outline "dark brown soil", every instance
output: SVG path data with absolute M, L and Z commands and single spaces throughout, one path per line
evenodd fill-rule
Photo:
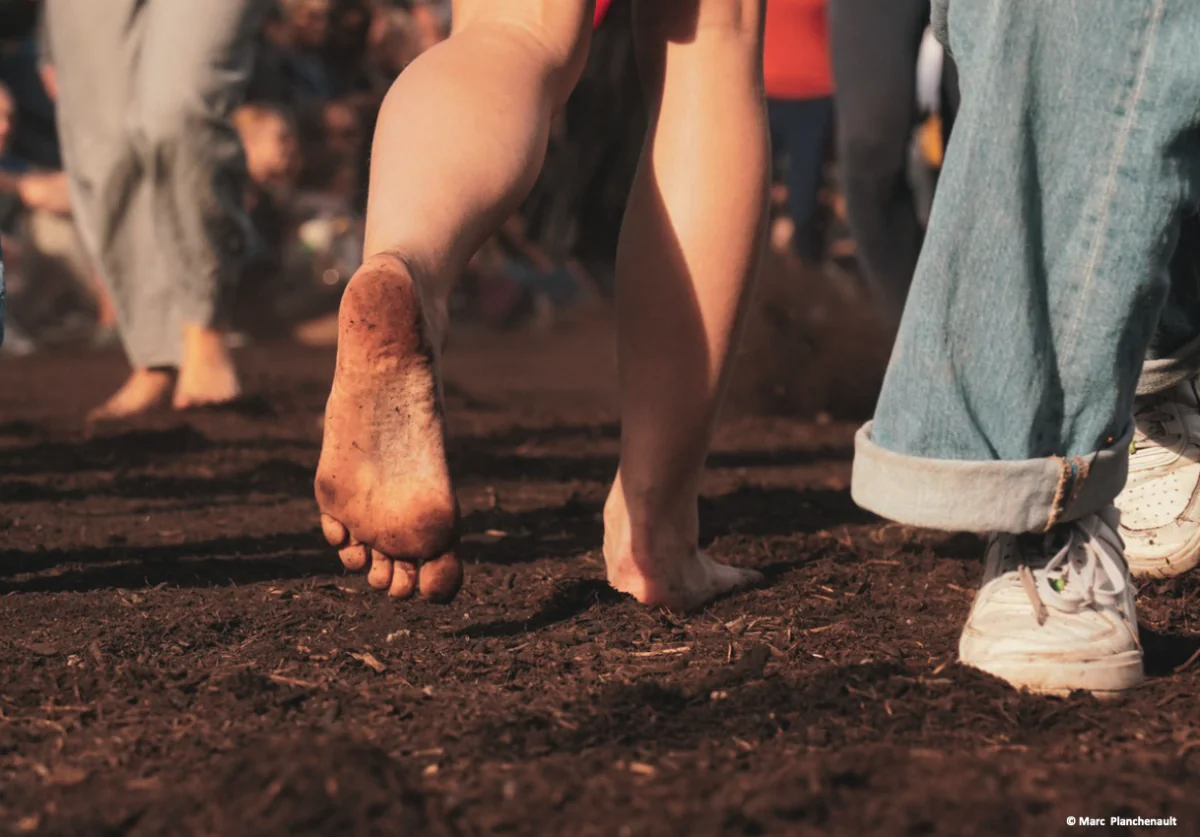
M 1132 696 L 1109 702 L 1024 696 L 954 663 L 957 634 L 980 570 L 977 540 L 887 526 L 854 507 L 847 492 L 854 422 L 735 417 L 722 428 L 704 489 L 704 536 L 717 556 L 764 569 L 770 584 L 687 617 L 648 612 L 604 585 L 598 516 L 617 451 L 610 330 L 595 322 L 549 335 L 459 335 L 448 364 L 450 425 L 467 535 L 468 587 L 451 607 L 393 604 L 342 572 L 320 537 L 310 488 L 333 353 L 291 346 L 259 347 L 241 353 L 251 396 L 238 410 L 159 416 L 85 436 L 76 418 L 118 383 L 124 369 L 117 355 L 40 357 L 0 363 L 0 831 L 63 835 L 697 835 L 827 834 L 938 835 L 1070 834 L 1067 816 L 1176 816 L 1185 834 L 1200 831 L 1200 671 L 1194 627 L 1200 577 L 1145 585 L 1140 596 L 1152 679 Z M 820 380 L 877 381 L 878 367 L 858 369 L 826 351 Z M 1144 833 L 1111 826 L 1088 834 Z

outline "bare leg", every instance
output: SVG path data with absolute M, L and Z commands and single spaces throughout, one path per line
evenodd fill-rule
M 434 601 L 452 598 L 462 581 L 461 565 L 452 553 L 458 512 L 445 460 L 438 365 L 446 328 L 446 301 L 451 287 L 474 252 L 517 206 L 533 184 L 543 160 L 552 113 L 564 101 L 584 66 L 592 2 L 581 0 L 461 0 L 455 4 L 455 33 L 408 66 L 384 101 L 374 142 L 366 237 L 366 262 L 348 285 L 340 310 L 338 362 L 326 414 L 325 437 L 315 486 L 325 533 L 351 571 L 369 569 L 369 583 L 403 599 L 417 591 Z
M 639 56 L 651 109 L 651 125 L 621 235 L 617 265 L 620 367 L 623 422 L 620 469 L 605 509 L 605 553 L 610 584 L 644 603 L 691 610 L 720 594 L 759 581 L 759 574 L 722 565 L 699 552 L 697 499 L 701 476 L 764 235 L 768 181 L 768 137 L 761 81 L 762 0 L 639 0 L 636 15 Z

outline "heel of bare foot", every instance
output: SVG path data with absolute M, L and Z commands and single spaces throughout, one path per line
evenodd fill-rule
M 326 539 L 338 549 L 347 569 L 368 572 L 368 583 L 400 599 L 417 593 L 435 602 L 452 600 L 462 582 L 462 565 L 452 551 L 457 535 L 458 510 L 446 460 L 437 350 L 444 326 L 428 317 L 412 268 L 398 255 L 383 254 L 370 257 L 346 286 L 339 313 L 337 364 L 325 417 L 324 437 L 315 485 Z
M 173 407 L 178 410 L 224 404 L 236 400 L 242 393 L 232 358 L 222 333 L 214 329 L 189 324 L 184 327 L 184 345 L 178 380 L 173 400 Z
M 105 402 L 91 411 L 86 418 L 89 423 L 119 420 L 141 414 L 164 406 L 168 403 L 175 376 L 173 370 L 162 368 L 141 368 L 135 370 L 120 388 Z
M 634 524 L 622 498 L 618 495 L 606 505 L 604 551 L 608 580 L 611 586 L 647 605 L 682 612 L 694 610 L 720 597 L 736 591 L 760 585 L 764 579 L 758 571 L 721 564 L 698 549 L 694 521 L 658 521 L 649 525 Z

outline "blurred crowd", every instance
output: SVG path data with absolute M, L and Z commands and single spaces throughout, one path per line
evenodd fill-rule
M 239 289 L 236 323 L 241 334 L 253 336 L 298 332 L 320 338 L 322 317 L 335 310 L 340 291 L 361 260 L 370 139 L 377 110 L 392 81 L 409 62 L 449 34 L 450 0 L 269 0 L 259 32 L 254 70 L 244 103 L 232 117 L 243 144 L 249 178 L 245 198 L 254 226 L 254 247 Z M 0 234 L 8 285 L 9 329 L 5 352 L 25 353 L 41 346 L 89 340 L 101 345 L 116 341 L 114 310 L 72 224 L 70 196 L 56 133 L 54 68 L 46 53 L 36 0 L 11 0 L 0 5 Z M 563 256 L 553 257 L 526 235 L 527 222 L 517 218 L 479 255 L 464 291 L 474 314 L 501 325 L 542 308 L 538 301 L 578 297 L 583 270 Z
M 240 286 L 235 325 L 247 336 L 286 334 L 319 341 L 333 334 L 327 320 L 361 258 L 370 140 L 379 106 L 392 81 L 408 63 L 449 34 L 450 0 L 265 0 L 254 71 L 244 103 L 232 118 L 243 142 L 250 184 L 244 197 L 256 230 L 253 254 Z M 553 322 L 556 310 L 604 297 L 609 289 L 621 213 L 645 129 L 630 28 L 630 2 L 600 3 L 591 59 L 576 93 L 554 126 L 545 171 L 521 211 L 475 257 L 456 297 L 456 316 L 495 325 Z M 84 339 L 103 344 L 116 341 L 114 311 L 72 225 L 68 180 L 64 177 L 56 132 L 54 68 L 43 47 L 38 0 L 6 0 L 0 7 L 0 233 L 9 288 L 9 353 Z M 837 157 L 879 151 L 863 144 L 842 116 L 842 89 L 835 90 L 827 0 L 768 0 L 765 74 L 776 160 L 771 239 L 779 254 L 827 270 L 854 264 L 855 249 Z M 940 135 L 924 146 L 933 168 L 940 154 Z M 909 129 L 921 116 L 914 101 Z M 896 177 L 884 170 L 875 179 Z M 910 136 L 896 138 L 907 148 Z
M 243 141 L 249 178 L 245 199 L 254 221 L 256 238 L 239 305 L 239 319 L 265 332 L 327 308 L 360 259 L 368 143 L 375 111 L 392 80 L 411 59 L 446 36 L 449 24 L 448 3 L 431 0 L 280 0 L 267 4 L 259 33 L 256 62 L 246 101 L 232 119 Z M 16 351 L 86 337 L 102 344 L 116 340 L 114 311 L 72 225 L 70 197 L 56 134 L 54 68 L 43 47 L 39 3 L 15 0 L 0 6 L 0 232 L 9 287 L 10 325 L 7 350 Z

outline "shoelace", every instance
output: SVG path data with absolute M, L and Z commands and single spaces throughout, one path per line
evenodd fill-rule
M 1130 446 L 1130 454 L 1135 455 L 1147 449 L 1140 446 L 1141 442 L 1149 438 L 1161 437 L 1166 435 L 1166 423 L 1172 419 L 1173 415 L 1162 407 L 1169 401 L 1164 397 L 1148 398 L 1140 404 L 1136 406 L 1134 414 L 1136 431 Z
M 1114 606 L 1128 586 L 1120 549 L 1098 533 L 1088 534 L 1078 522 L 1070 527 L 1066 542 L 1042 568 L 1034 569 L 1022 562 L 1018 569 L 1020 582 L 1033 607 L 1035 618 L 1041 626 L 1048 616 L 1048 606 L 1062 613 L 1075 613 L 1092 604 Z

